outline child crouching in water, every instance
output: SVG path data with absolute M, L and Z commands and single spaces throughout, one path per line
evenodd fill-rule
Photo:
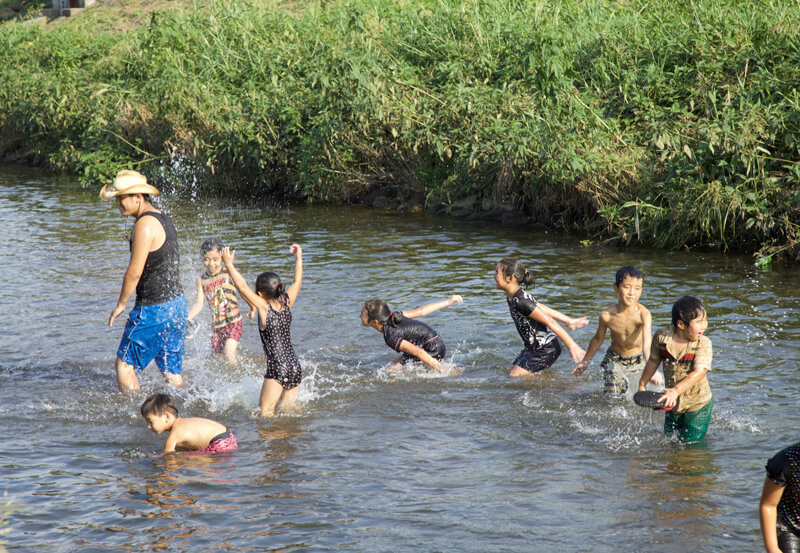
M 653 376 L 662 360 L 666 388 L 659 400 L 664 400 L 665 415 L 664 432 L 668 437 L 677 431 L 680 441 L 689 443 L 701 440 L 706 434 L 710 420 L 713 401 L 706 373 L 711 370 L 712 346 L 710 339 L 703 335 L 708 325 L 706 309 L 700 300 L 692 296 L 684 296 L 675 302 L 672 308 L 672 326 L 658 330 L 653 339 L 650 355 L 639 382 L 639 391 L 644 391 L 648 382 Z
M 273 417 L 279 402 L 283 411 L 291 409 L 295 403 L 302 377 L 302 371 L 291 342 L 290 330 L 292 319 L 291 309 L 298 295 L 302 282 L 303 269 L 302 248 L 297 244 L 293 244 L 289 250 L 295 257 L 294 281 L 287 290 L 276 273 L 268 272 L 261 273 L 257 278 L 254 292 L 233 264 L 235 252 L 228 247 L 223 248 L 221 255 L 234 283 L 242 297 L 258 311 L 259 331 L 267 362 L 267 366 L 259 402 L 262 417 Z
M 442 373 L 441 362 L 444 358 L 446 351 L 445 343 L 435 330 L 420 321 L 412 320 L 456 303 L 463 304 L 463 298 L 459 295 L 454 295 L 446 300 L 431 303 L 411 310 L 392 312 L 386 302 L 380 299 L 371 299 L 364 303 L 361 313 L 361 326 L 372 327 L 383 334 L 385 342 L 392 349 L 403 354 L 389 366 L 389 371 L 400 371 L 407 362 L 413 359 L 420 361 L 436 371 Z
M 169 430 L 163 453 L 175 452 L 177 447 L 187 451 L 187 453 L 204 454 L 230 453 L 236 450 L 238 446 L 235 435 L 222 424 L 205 418 L 183 418 L 178 416 L 178 412 L 169 394 L 157 393 L 148 397 L 141 406 L 141 413 L 147 422 L 148 428 L 158 435 Z
M 586 326 L 589 320 L 585 317 L 571 318 L 539 302 L 527 292 L 521 289 L 521 285 L 529 286 L 534 284 L 534 276 L 526 270 L 521 262 L 513 258 L 505 258 L 497 264 L 495 276 L 496 287 L 506 293 L 511 316 L 524 343 L 524 348 L 514 361 L 509 375 L 513 377 L 526 377 L 549 368 L 561 354 L 561 347 L 557 338 L 561 339 L 567 346 L 574 361 L 579 362 L 586 353 L 556 321 L 562 321 L 572 330 Z
M 200 249 L 203 264 L 207 270 L 197 279 L 197 294 L 195 303 L 188 315 L 188 320 L 192 321 L 202 310 L 204 297 L 207 301 L 212 314 L 212 352 L 218 354 L 223 354 L 228 364 L 236 364 L 236 352 L 242 333 L 242 320 L 236 295 L 236 289 L 227 270 L 223 267 L 221 252 L 224 246 L 218 238 L 209 238 L 202 243 Z

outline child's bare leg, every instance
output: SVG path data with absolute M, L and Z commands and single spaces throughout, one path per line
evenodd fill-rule
M 232 365 L 236 364 L 236 353 L 238 345 L 238 341 L 230 338 L 225 341 L 224 348 L 224 355 L 225 359 L 228 364 Z
M 289 390 L 285 390 L 282 395 L 280 402 L 281 411 L 290 411 L 294 410 L 295 405 L 299 390 L 299 385 Z
M 167 372 L 163 373 L 165 380 L 175 387 L 184 387 L 184 380 L 181 374 L 175 374 Z
M 270 379 L 266 378 L 262 386 L 259 403 L 262 417 L 271 417 L 275 416 L 275 408 L 284 390 L 281 384 L 274 379 Z
M 128 391 L 139 390 L 140 386 L 134 367 L 117 357 L 115 365 L 118 387 L 120 391 Z
M 519 366 L 515 365 L 509 372 L 509 376 L 514 377 L 530 377 L 533 373 Z
M 403 370 L 404 366 L 402 363 L 403 358 L 402 356 L 395 359 L 387 368 L 388 372 L 399 372 Z

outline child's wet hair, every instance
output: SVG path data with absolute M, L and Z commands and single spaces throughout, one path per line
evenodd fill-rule
M 156 393 L 148 397 L 143 403 L 141 407 L 141 413 L 144 418 L 147 418 L 147 415 L 154 414 L 161 417 L 167 411 L 178 417 L 178 411 L 173 402 L 172 398 L 168 394 L 160 393 Z
M 285 287 L 276 273 L 270 272 L 264 272 L 257 277 L 255 285 L 255 291 L 264 297 L 270 299 L 277 299 L 286 295 Z
M 677 322 L 682 321 L 686 326 L 699 315 L 706 312 L 705 306 L 698 298 L 688 295 L 681 298 L 674 303 L 672 309 L 672 321 L 673 327 L 677 328 Z
M 220 251 L 225 247 L 221 240 L 217 238 L 208 238 L 201 244 L 200 249 L 201 256 L 203 256 L 211 251 Z
M 498 264 L 501 271 L 504 276 L 512 276 L 520 285 L 524 285 L 526 288 L 534 285 L 535 281 L 533 274 L 527 271 L 522 263 L 515 258 L 503 258 Z
M 393 324 L 397 324 L 402 320 L 402 316 L 398 313 L 391 311 L 386 301 L 376 298 L 365 301 L 363 308 L 367 313 L 367 317 L 369 321 L 376 321 L 383 325 L 390 323 Z
M 617 271 L 615 277 L 615 286 L 619 286 L 626 277 L 629 277 L 643 280 L 643 274 L 641 270 L 635 267 L 631 266 L 624 266 Z

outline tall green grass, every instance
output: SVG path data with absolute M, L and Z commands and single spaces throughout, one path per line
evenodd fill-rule
M 684 0 L 568 1 L 343 0 L 304 4 L 297 12 L 275 5 L 253 5 L 233 0 L 187 14 L 160 12 L 140 30 L 123 34 L 84 24 L 41 29 L 13 25 L 0 28 L 0 121 L 0 155 L 18 155 L 81 175 L 84 183 L 98 184 L 123 166 L 145 166 L 179 150 L 204 169 L 208 187 L 299 195 L 312 200 L 347 200 L 377 189 L 403 198 L 417 196 L 434 208 L 461 199 L 513 202 L 539 222 L 592 231 L 598 239 L 671 248 L 702 246 L 800 257 L 800 96 L 800 6 L 797 2 Z

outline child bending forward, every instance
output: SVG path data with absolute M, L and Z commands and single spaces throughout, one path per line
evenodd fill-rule
M 190 453 L 205 454 L 229 453 L 236 450 L 238 446 L 235 435 L 222 424 L 205 418 L 183 418 L 178 416 L 178 412 L 169 394 L 157 393 L 148 397 L 141 406 L 141 413 L 147 422 L 148 428 L 156 434 L 162 434 L 165 430 L 169 432 L 164 448 L 163 453 L 175 452 L 178 447 Z
M 453 295 L 449 298 L 409 310 L 392 312 L 386 302 L 381 299 L 371 299 L 364 303 L 361 313 L 361 326 L 371 327 L 382 333 L 386 344 L 394 350 L 403 354 L 389 366 L 389 371 L 400 371 L 406 363 L 412 360 L 420 361 L 441 374 L 442 368 L 441 363 L 447 351 L 443 340 L 436 331 L 424 323 L 415 319 L 456 303 L 463 304 L 463 298 L 459 295 Z

